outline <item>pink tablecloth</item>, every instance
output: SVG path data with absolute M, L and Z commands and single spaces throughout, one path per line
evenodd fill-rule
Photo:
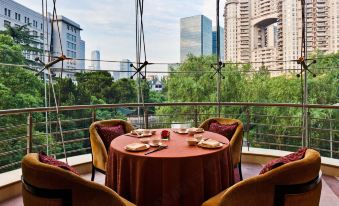
M 207 132 L 201 133 L 206 137 L 227 143 L 223 147 L 216 149 L 206 149 L 195 146 L 188 146 L 185 140 L 188 136 L 171 132 L 171 140 L 164 143 L 168 145 L 168 148 L 148 155 L 143 154 L 147 151 L 137 152 L 129 152 L 124 150 L 124 146 L 130 143 L 139 142 L 138 138 L 123 135 L 118 137 L 111 142 L 106 177 L 106 185 L 114 190 L 125 198 L 139 206 L 200 206 L 204 201 L 230 186 L 234 183 L 234 179 L 229 142 L 225 137 L 215 133 Z M 156 136 L 160 136 L 160 130 L 157 130 Z

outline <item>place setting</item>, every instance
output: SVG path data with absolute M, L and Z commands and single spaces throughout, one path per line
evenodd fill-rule
M 186 141 L 189 146 L 198 146 L 204 148 L 210 149 L 214 149 L 222 147 L 222 146 L 226 143 L 222 142 L 212 139 L 208 138 L 204 138 L 202 134 L 196 134 L 192 137 L 190 137 L 186 139 Z
M 156 130 L 144 129 L 135 129 L 137 130 L 133 130 L 129 133 L 124 134 L 127 136 L 128 136 L 140 138 L 148 137 L 152 137 L 151 136 L 156 134 Z
M 203 128 L 176 128 L 178 129 L 173 129 L 172 131 L 179 134 L 186 134 L 193 135 L 197 133 L 201 133 L 205 131 L 204 130 Z
M 140 138 L 140 142 L 137 142 L 126 145 L 124 148 L 126 151 L 135 152 L 139 152 L 148 150 L 151 147 L 153 147 L 157 149 L 155 149 L 144 154 L 146 155 L 162 150 L 167 148 L 168 146 L 164 144 L 160 138 Z

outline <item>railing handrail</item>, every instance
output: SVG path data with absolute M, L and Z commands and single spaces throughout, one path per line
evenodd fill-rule
M 304 107 L 308 108 L 329 109 L 339 109 L 339 105 L 331 105 L 309 104 L 304 104 L 306 105 L 291 103 L 266 103 L 244 102 L 223 102 L 219 103 L 215 102 L 181 102 L 171 103 L 165 102 L 167 103 L 149 103 L 141 104 L 135 103 L 113 104 L 107 104 L 85 105 L 62 106 L 58 108 L 61 111 L 73 110 L 92 109 L 97 109 L 127 107 L 141 107 L 146 106 L 144 107 L 165 106 L 219 106 L 217 105 L 226 106 L 248 106 L 265 107 L 269 106 L 278 107 L 291 107 L 300 108 Z M 26 108 L 18 109 L 0 110 L 0 116 L 8 115 L 19 114 L 34 112 L 49 112 L 57 110 L 55 107 L 38 107 L 36 108 Z

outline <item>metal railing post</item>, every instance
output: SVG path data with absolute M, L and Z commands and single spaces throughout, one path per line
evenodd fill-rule
M 332 119 L 330 119 L 330 157 L 333 158 L 333 131 L 332 128 L 333 130 L 332 125 Z
M 31 111 L 28 115 L 27 120 L 27 154 L 32 152 L 32 143 L 33 129 L 33 125 L 32 114 Z
M 92 113 L 92 123 L 96 121 L 96 108 L 93 108 Z
M 149 125 L 148 118 L 148 107 L 144 107 L 144 123 L 145 129 L 148 129 Z
M 194 121 L 195 127 L 198 127 L 198 108 L 196 105 L 194 108 Z
M 246 110 L 246 134 L 247 146 L 249 152 L 250 141 L 249 140 L 250 122 L 250 114 L 249 107 L 247 107 Z
M 310 147 L 311 145 L 311 141 L 309 127 L 310 119 L 310 115 L 309 108 L 306 108 L 305 124 L 305 138 L 306 142 L 305 143 L 305 147 Z

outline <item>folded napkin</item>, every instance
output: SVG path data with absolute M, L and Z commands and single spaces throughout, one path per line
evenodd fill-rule
M 207 139 L 209 140 L 203 140 L 199 142 L 199 146 L 211 148 L 219 147 L 220 145 L 221 144 L 217 141 L 212 139 Z
M 142 143 L 134 143 L 126 145 L 125 149 L 128 150 L 136 151 L 141 150 L 147 149 L 147 145 Z

